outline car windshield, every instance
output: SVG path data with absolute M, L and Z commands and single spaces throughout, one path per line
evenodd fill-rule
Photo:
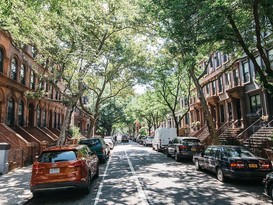
M 256 156 L 247 149 L 243 148 L 226 148 L 225 151 L 225 155 L 227 155 L 227 157 L 254 157 Z
M 92 145 L 90 146 L 98 144 L 100 142 L 99 139 L 98 139 L 92 138 L 94 139 L 82 140 L 78 143 L 81 144 Z
M 72 161 L 76 159 L 77 157 L 76 152 L 74 151 L 48 151 L 50 152 L 45 152 L 41 153 L 41 154 L 38 159 L 38 162 L 48 163 L 64 161 Z

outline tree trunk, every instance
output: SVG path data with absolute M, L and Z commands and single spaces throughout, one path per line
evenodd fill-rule
M 197 90 L 197 94 L 201 104 L 204 111 L 204 115 L 207 122 L 208 129 L 212 139 L 212 143 L 215 144 L 219 144 L 219 139 L 216 132 L 215 125 L 213 122 L 213 119 L 208 107 L 207 102 L 203 94 L 201 85 L 200 84 L 197 78 L 194 73 L 194 69 L 190 69 L 190 74 L 191 78 L 192 78 Z
M 69 128 L 71 121 L 71 119 L 73 111 L 73 106 L 68 106 L 66 110 L 65 118 L 63 123 L 62 126 L 61 131 L 59 137 L 57 141 L 57 146 L 61 146 L 64 145 L 66 137 L 66 132 Z

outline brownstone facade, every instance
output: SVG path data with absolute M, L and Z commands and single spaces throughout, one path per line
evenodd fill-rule
M 27 46 L 22 50 L 17 49 L 12 43 L 10 35 L 6 32 L 0 31 L 0 142 L 6 142 L 11 144 L 10 156 L 9 158 L 10 162 L 16 162 L 19 166 L 32 161 L 36 154 L 40 152 L 43 147 L 55 144 L 63 121 L 66 107 L 61 103 L 55 101 L 57 100 L 61 100 L 62 96 L 49 84 L 41 80 L 35 75 L 34 67 L 37 73 L 42 73 L 46 72 L 43 68 L 35 63 L 33 59 L 33 55 L 31 51 L 31 47 Z M 38 89 L 43 89 L 47 94 L 47 99 L 31 100 L 26 96 L 27 91 L 34 91 Z

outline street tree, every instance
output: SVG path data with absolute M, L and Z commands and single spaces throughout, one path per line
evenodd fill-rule
M 37 54 L 34 59 L 39 65 L 43 65 L 49 71 L 46 75 L 40 76 L 45 81 L 50 83 L 63 97 L 60 102 L 64 103 L 67 107 L 66 114 L 59 139 L 57 144 L 62 145 L 65 140 L 65 133 L 69 126 L 70 122 L 70 118 L 73 108 L 82 97 L 86 90 L 92 88 L 89 84 L 90 74 L 90 70 L 96 68 L 97 64 L 102 61 L 102 54 L 107 55 L 107 52 L 112 43 L 116 43 L 117 39 L 122 38 L 122 33 L 120 36 L 116 34 L 128 28 L 131 28 L 137 14 L 137 7 L 131 2 L 114 0 L 106 2 L 96 1 L 53 1 L 49 0 L 34 2 L 29 0 L 19 1 L 15 0 L 9 2 L 1 3 L 1 19 L 0 23 L 2 28 L 10 32 L 17 46 L 32 45 L 35 49 Z M 132 16 L 128 8 L 130 2 L 129 8 L 135 11 Z M 39 74 L 38 69 L 35 74 Z M 62 83 L 62 88 L 59 87 Z

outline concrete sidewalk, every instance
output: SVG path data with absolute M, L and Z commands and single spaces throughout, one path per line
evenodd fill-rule
M 28 199 L 32 198 L 32 194 L 30 191 L 29 187 L 29 183 L 31 175 L 31 167 L 33 166 L 28 166 L 22 168 L 16 169 L 3 175 L 0 175 L 0 204 L 3 205 L 21 205 L 25 203 Z

